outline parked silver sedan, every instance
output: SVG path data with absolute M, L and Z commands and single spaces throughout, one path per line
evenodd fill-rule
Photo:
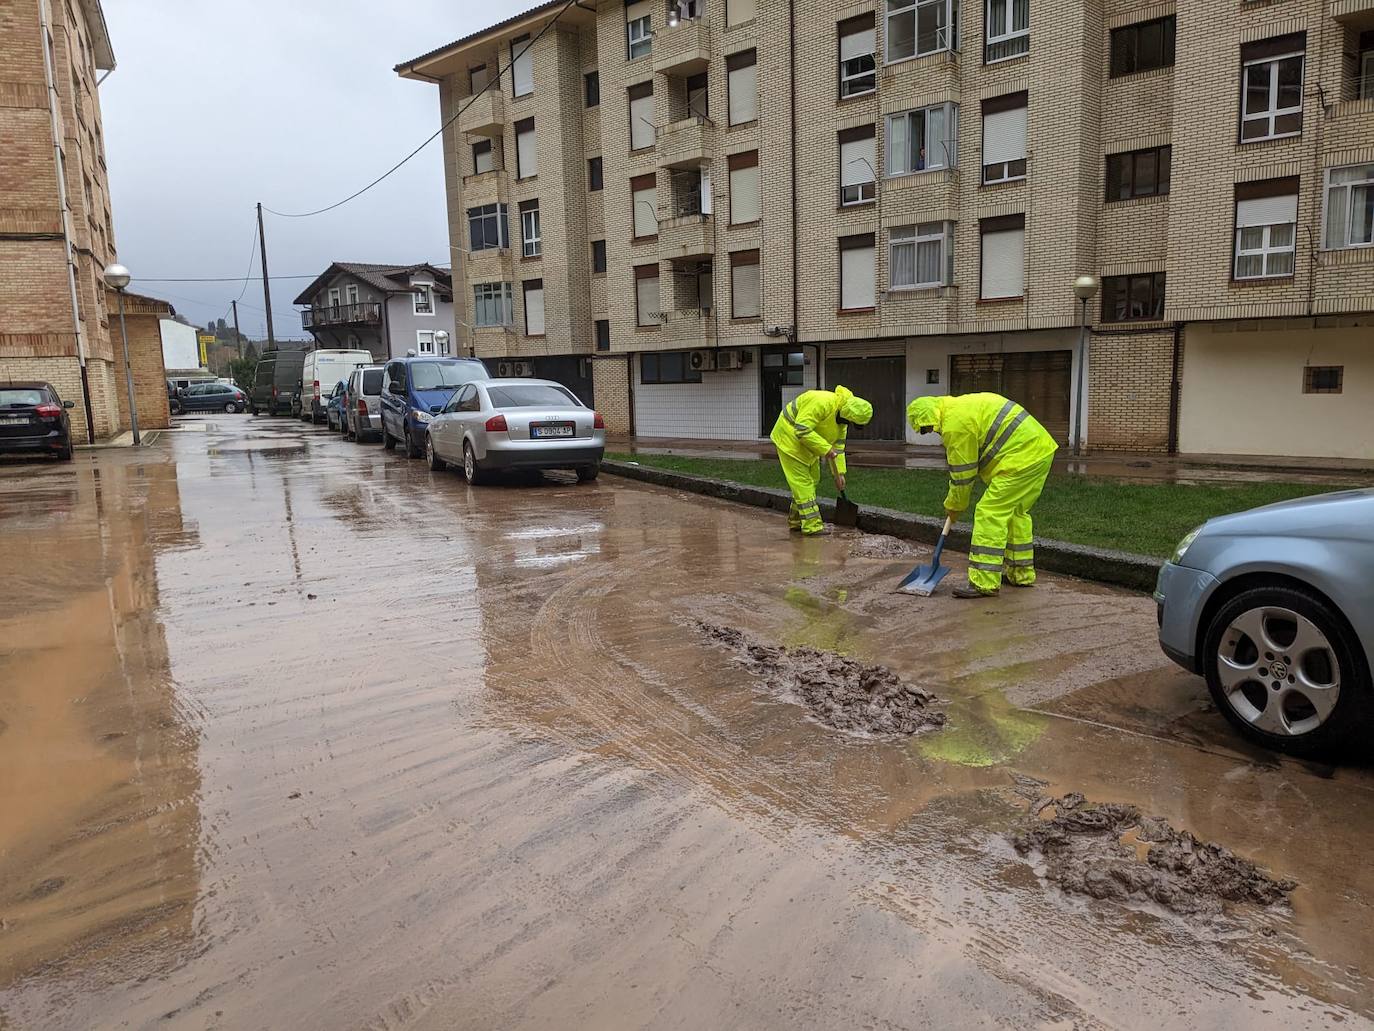
M 1155 598 L 1159 608 L 1160 642 L 1165 653 L 1188 670 L 1204 676 L 1218 708 L 1246 737 L 1268 747 L 1305 755 L 1339 751 L 1340 746 L 1357 745 L 1370 755 L 1374 717 L 1370 667 L 1374 654 L 1374 489 L 1337 492 L 1275 504 L 1213 519 L 1185 537 L 1159 574 Z
M 429 422 L 426 451 L 431 470 L 439 471 L 451 464 L 460 467 L 470 485 L 485 482 L 494 471 L 516 469 L 574 469 L 580 482 L 596 479 L 604 452 L 605 434 L 602 416 L 581 403 L 571 391 L 555 381 L 524 378 L 480 380 L 462 385 L 441 412 Z

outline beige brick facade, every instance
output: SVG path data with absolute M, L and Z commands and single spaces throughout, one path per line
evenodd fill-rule
M 807 355 L 807 383 L 838 359 L 845 376 L 865 375 L 857 359 L 871 354 L 897 379 L 885 404 L 970 383 L 975 359 L 1014 354 L 1054 366 L 1055 424 L 1065 433 L 1078 373 L 1076 276 L 1166 276 L 1163 316 L 1104 321 L 1101 295 L 1086 306 L 1093 332 L 1087 376 L 1086 437 L 1094 448 L 1189 451 L 1179 427 L 1184 393 L 1209 389 L 1185 380 L 1185 350 L 1190 322 L 1307 318 L 1307 331 L 1291 323 L 1294 353 L 1305 350 L 1318 319 L 1374 311 L 1374 247 L 1326 249 L 1322 232 L 1327 169 L 1374 161 L 1374 101 L 1353 78 L 1374 23 L 1369 3 L 1332 5 L 1322 0 L 1093 0 L 1027 0 L 1029 42 L 1022 54 L 1004 57 L 982 0 L 955 3 L 957 38 L 929 35 L 917 57 L 902 54 L 900 3 L 756 0 L 753 19 L 736 24 L 727 0 L 700 0 L 671 25 L 659 0 L 629 8 L 620 0 L 592 4 L 550 3 L 397 68 L 399 74 L 439 81 L 445 119 L 464 109 L 444 139 L 456 297 L 473 321 L 473 283 L 512 282 L 514 326 L 473 331 L 478 355 L 592 354 L 597 406 L 619 424 L 650 423 L 632 393 L 644 383 L 638 358 L 603 369 L 612 356 L 710 348 L 748 352 L 742 369 L 705 374 L 747 411 L 730 423 L 767 433 L 768 412 L 741 384 L 760 383 L 767 350 L 789 335 Z M 1282 138 L 1240 144 L 1242 55 L 1265 41 L 1292 37 L 1304 52 L 1301 132 Z M 1293 177 L 1300 183 L 1291 274 L 1242 281 L 1234 278 L 1238 185 Z M 889 170 L 888 116 L 950 103 L 959 109 L 954 167 Z M 893 288 L 892 231 L 938 223 L 951 225 L 952 274 L 936 287 Z M 1025 176 L 984 184 L 984 114 L 1025 93 Z M 985 299 L 983 230 L 1007 226 L 1007 218 L 1024 223 L 1021 290 Z M 1107 196 L 1108 168 L 1129 153 L 1171 147 L 1171 187 L 1122 199 Z M 1113 33 L 1164 19 L 1174 34 L 1174 58 L 1133 72 L 1112 67 Z M 874 89 L 840 96 L 840 24 L 869 18 L 875 37 Z M 876 189 L 856 203 L 842 204 L 841 134 L 861 136 L 872 128 Z M 873 304 L 841 301 L 842 240 L 873 237 Z M 474 99 L 470 69 L 507 67 L 515 39 L 534 35 L 531 94 L 516 99 L 511 72 Z M 511 249 L 468 254 L 467 208 L 507 203 Z M 759 217 L 745 226 L 731 224 L 731 158 L 758 153 Z M 733 319 L 730 255 L 758 250 L 761 312 Z M 731 119 L 730 71 L 749 50 L 756 51 L 757 119 Z M 548 330 L 541 339 L 524 336 L 520 282 L 542 276 Z M 521 259 L 519 202 L 539 198 L 544 252 L 538 260 Z M 631 181 L 653 177 L 658 234 L 636 234 Z M 631 149 L 631 94 L 652 86 L 652 145 Z M 538 177 L 516 179 L 516 122 L 535 119 Z M 636 269 L 658 269 L 661 319 L 636 317 Z M 710 175 L 710 213 L 681 218 L 682 183 L 704 170 Z M 626 18 L 649 11 L 654 33 L 646 53 L 629 56 Z M 471 144 L 487 137 L 500 142 L 501 168 L 476 175 Z M 698 118 L 688 110 L 689 77 L 705 74 L 708 113 Z M 588 191 L 587 160 L 601 158 L 604 190 Z M 592 240 L 605 240 L 606 272 L 589 271 Z M 599 104 L 586 107 L 583 76 L 599 75 Z M 1374 376 L 1372 348 L 1346 376 Z M 597 352 L 595 322 L 609 321 L 609 349 Z M 702 277 L 709 279 L 714 304 L 702 302 Z

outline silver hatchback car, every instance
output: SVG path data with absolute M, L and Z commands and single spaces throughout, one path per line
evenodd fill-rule
M 1164 652 L 1183 667 L 1205 677 L 1218 709 L 1248 738 L 1267 747 L 1304 755 L 1334 752 L 1357 742 L 1369 752 L 1374 718 L 1370 668 L 1374 652 L 1374 489 L 1344 491 L 1284 502 L 1211 520 L 1185 537 L 1159 574 L 1155 597 L 1159 612 L 1159 639 Z
M 493 471 L 517 469 L 574 469 L 580 482 L 596 479 L 606 443 L 602 416 L 586 406 L 568 389 L 555 381 L 524 378 L 477 380 L 460 386 L 444 408 L 428 425 L 426 452 L 431 469 L 439 471 L 451 464 L 459 466 L 470 484 L 483 483 Z

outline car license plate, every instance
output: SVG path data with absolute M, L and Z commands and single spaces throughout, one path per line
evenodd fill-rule
M 555 424 L 531 424 L 531 438 L 565 438 L 574 436 L 574 426 L 570 423 L 559 423 Z
M 0 424 L 24 424 L 30 421 L 27 416 L 0 416 Z

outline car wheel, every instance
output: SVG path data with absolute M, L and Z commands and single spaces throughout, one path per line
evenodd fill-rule
M 419 446 L 415 442 L 409 427 L 404 429 L 405 435 L 405 450 L 407 458 L 419 458 L 423 457 L 423 453 Z
M 464 476 L 468 484 L 475 486 L 484 483 L 487 477 L 476 458 L 470 441 L 464 441 L 463 468 Z
M 169 402 L 169 406 L 170 414 L 175 415 L 181 415 L 184 411 L 184 407 L 181 401 L 177 399 L 171 399 Z
M 438 472 L 444 471 L 448 464 L 436 453 L 432 437 L 427 434 L 426 441 L 426 456 L 429 467 L 431 471 Z
M 599 463 L 596 463 L 580 467 L 576 471 L 577 478 L 579 482 L 589 482 L 595 480 L 599 474 Z
M 233 402 L 227 402 L 224 407 L 224 411 L 228 414 L 233 414 L 237 413 L 239 409 L 237 403 Z
M 74 457 L 74 449 L 71 443 L 69 442 L 65 449 L 57 453 L 57 458 L 61 461 L 71 462 Z
M 1225 716 L 1246 738 L 1272 749 L 1305 756 L 1334 753 L 1363 733 L 1369 718 L 1369 671 L 1348 623 L 1326 602 L 1296 588 L 1274 586 L 1248 589 L 1222 606 L 1208 625 L 1204 646 L 1204 671 L 1213 700 Z

